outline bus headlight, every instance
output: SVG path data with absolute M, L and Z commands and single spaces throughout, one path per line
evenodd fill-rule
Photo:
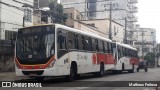
M 53 67 L 55 63 L 56 60 L 54 60 L 48 65 L 47 69 L 48 67 L 48 69 Z

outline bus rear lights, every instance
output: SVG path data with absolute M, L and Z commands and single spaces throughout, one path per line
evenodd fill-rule
M 53 67 L 56 60 L 54 60 L 48 65 L 47 69 L 48 67 L 48 69 Z

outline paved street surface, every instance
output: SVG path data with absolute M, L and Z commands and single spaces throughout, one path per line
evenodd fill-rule
M 46 87 L 40 88 L 30 88 L 30 90 L 34 89 L 35 90 L 45 90 L 43 89 L 50 90 L 98 90 L 96 89 L 101 90 L 156 90 L 155 87 L 104 87 L 106 83 L 105 81 L 160 81 L 160 68 L 155 68 L 153 69 L 149 69 L 148 72 L 144 72 L 142 69 L 140 72 L 132 73 L 126 73 L 118 74 L 114 75 L 110 73 L 107 73 L 104 77 L 98 78 L 93 77 L 93 76 L 88 74 L 86 75 L 82 75 L 79 80 L 78 80 L 74 82 L 66 82 L 64 78 L 62 78 L 46 79 L 43 83 L 42 81 L 43 86 L 47 86 Z M 0 81 L 18 81 L 22 79 L 22 78 L 26 80 L 24 81 L 34 82 L 36 81 L 29 79 L 28 79 L 21 77 L 15 77 L 15 73 L 13 72 L 7 72 L 3 73 L 0 73 Z M 3 90 L 19 90 L 22 88 L 3 88 Z M 78 87 L 68 87 L 69 86 L 80 86 Z M 111 84 L 116 84 L 118 83 L 111 82 Z M 91 87 L 84 87 L 82 86 L 86 86 L 86 85 Z M 25 90 L 29 90 L 26 88 L 22 89 Z M 81 83 L 77 83 L 80 81 L 81 81 Z M 81 85 L 76 85 L 79 84 Z M 65 85 L 66 87 L 64 87 Z M 102 82 L 99 82 L 100 81 Z M 1 90 L 1 87 L 0 89 Z

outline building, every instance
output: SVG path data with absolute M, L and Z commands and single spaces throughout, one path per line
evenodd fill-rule
M 14 49 L 13 42 L 10 40 L 0 40 L 0 71 L 13 71 L 14 69 L 14 56 L 13 58 L 14 54 Z
M 84 20 L 84 16 L 77 10 L 73 7 L 71 8 L 64 8 L 64 13 L 66 13 L 68 17 L 68 18 L 65 24 L 70 27 L 76 28 L 75 25 L 76 27 L 75 23 L 76 24 L 75 22 L 79 23 L 76 21 Z
M 88 20 L 84 20 L 85 17 L 77 10 L 72 7 L 73 8 L 65 8 L 64 10 L 64 14 L 65 12 L 68 16 L 68 18 L 66 24 L 67 26 L 81 30 L 86 31 L 92 33 L 94 33 L 100 36 L 107 38 L 109 38 L 109 26 L 110 20 L 106 18 L 104 19 L 96 19 Z M 124 29 L 122 25 L 112 20 L 112 29 L 113 27 L 112 34 L 112 39 L 113 41 L 123 43 L 124 35 Z
M 34 0 L 34 6 L 39 9 L 40 8 L 49 7 L 49 3 L 52 2 L 57 2 L 57 0 Z
M 32 24 L 32 9 L 28 7 L 27 8 L 25 7 L 21 7 L 25 5 L 26 6 L 25 4 L 29 5 L 33 5 L 33 0 L 0 0 L 0 39 L 7 39 L 7 40 L 12 38 L 18 29 L 19 28 L 23 27 L 23 19 L 24 19 L 24 21 L 25 26 L 33 25 Z M 24 17 L 25 17 L 25 19 L 23 18 Z
M 31 8 L 33 5 L 33 0 L 0 0 L 0 71 L 3 71 L 14 70 L 14 59 L 14 45 L 13 40 L 15 40 L 18 29 L 23 27 L 24 26 L 28 26 L 33 25 L 32 21 L 33 15 L 33 9 Z
M 105 38 L 109 38 L 109 28 L 110 20 L 108 19 L 96 19 L 92 20 L 83 20 L 79 22 L 82 22 L 90 26 L 97 28 L 99 30 L 95 33 L 99 33 L 99 35 L 105 37 Z M 111 27 L 113 28 L 111 33 L 112 39 L 115 43 L 116 42 L 123 43 L 124 37 L 124 29 L 122 25 L 114 21 L 110 21 L 112 22 L 112 26 Z
M 101 19 L 110 18 L 110 14 L 111 15 L 111 19 L 121 24 L 125 29 L 126 27 L 127 35 L 127 39 L 129 43 L 127 43 L 133 45 L 133 41 L 135 40 L 133 34 L 135 30 L 135 22 L 139 21 L 135 14 L 136 13 L 138 12 L 138 7 L 137 9 L 136 5 L 138 2 L 138 0 L 61 0 L 61 2 L 64 7 L 64 8 L 68 8 L 73 7 L 78 10 L 78 11 L 84 15 L 86 20 L 95 19 Z M 113 27 L 112 30 L 114 29 Z
M 35 10 L 34 8 L 33 22 L 34 25 L 39 24 L 49 23 L 53 23 L 54 19 L 50 16 L 47 16 L 49 15 L 45 13 L 50 12 L 49 9 L 49 4 L 52 2 L 57 2 L 58 4 L 58 0 L 34 0 L 34 4 Z
M 137 41 L 134 42 L 134 46 L 136 47 L 139 52 L 139 56 L 145 56 L 146 53 L 151 52 L 155 52 L 156 44 L 156 30 L 152 28 L 140 28 L 136 30 L 138 31 L 134 33 L 135 37 L 137 37 Z

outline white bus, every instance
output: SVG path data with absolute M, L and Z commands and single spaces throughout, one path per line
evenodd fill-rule
M 68 80 L 72 81 L 80 74 L 88 73 L 92 73 L 96 75 L 103 76 L 106 69 L 107 70 L 113 70 L 115 67 L 115 59 L 113 55 L 112 41 L 94 34 L 89 33 L 62 25 L 58 24 L 52 24 L 50 25 L 41 25 L 29 27 L 26 27 L 18 30 L 18 33 L 16 42 L 15 55 L 15 59 L 16 75 L 19 76 L 31 76 L 38 80 L 44 79 L 44 77 L 53 76 L 65 76 L 69 79 Z
M 112 69 L 113 73 L 121 73 L 123 71 L 128 71 L 129 73 L 133 73 L 135 69 L 136 70 L 137 70 L 139 61 L 137 50 L 137 49 L 130 46 L 126 44 L 117 43 L 113 43 L 113 52 L 115 53 L 114 57 L 115 55 L 116 61 L 115 66 L 113 70 Z

